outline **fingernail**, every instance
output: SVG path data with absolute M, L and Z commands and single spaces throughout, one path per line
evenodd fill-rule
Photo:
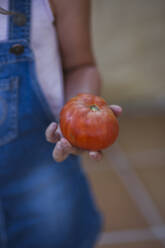
M 122 111 L 122 107 L 121 107 L 117 105 L 111 105 L 111 107 L 116 109 L 118 111 Z
M 54 121 L 52 124 L 53 127 L 56 127 L 57 125 Z

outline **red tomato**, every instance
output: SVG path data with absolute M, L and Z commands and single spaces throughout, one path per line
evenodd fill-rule
M 85 94 L 79 94 L 68 101 L 64 106 L 60 113 L 60 127 L 63 135 L 73 146 L 78 147 L 82 149 L 97 151 L 106 148 L 114 143 L 118 135 L 119 129 L 118 121 L 110 108 L 103 98 L 93 95 L 83 93 Z

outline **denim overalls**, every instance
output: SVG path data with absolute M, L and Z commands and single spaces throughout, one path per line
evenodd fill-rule
M 6 232 L 7 242 L 4 247 L 12 248 L 93 248 L 101 228 L 102 218 L 96 206 L 87 181 L 81 166 L 81 162 L 80 157 L 71 155 L 62 163 L 55 162 L 52 158 L 52 152 L 54 145 L 46 142 L 44 133 L 46 128 L 51 121 L 55 121 L 52 115 L 48 105 L 39 87 L 35 70 L 35 62 L 33 53 L 30 47 L 29 35 L 30 27 L 30 0 L 10 0 L 10 10 L 14 10 L 23 14 L 26 16 L 26 21 L 20 24 L 18 19 L 11 15 L 9 23 L 9 40 L 4 42 L 0 42 L 0 199 L 2 207 L 2 213 L 4 221 L 4 230 L 1 230 L 2 237 Z

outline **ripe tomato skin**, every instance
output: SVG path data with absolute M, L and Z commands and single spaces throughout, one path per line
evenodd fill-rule
M 72 98 L 65 104 L 60 113 L 60 125 L 61 131 L 63 135 L 73 146 L 78 147 L 82 149 L 96 151 L 104 149 L 108 147 L 114 143 L 118 136 L 119 128 L 118 121 L 114 114 L 108 105 L 102 97 L 84 93 L 82 93 Z

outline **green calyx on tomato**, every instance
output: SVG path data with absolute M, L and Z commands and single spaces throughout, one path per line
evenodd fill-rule
M 90 109 L 95 112 L 98 111 L 100 111 L 99 107 L 95 104 L 94 104 L 90 106 Z

